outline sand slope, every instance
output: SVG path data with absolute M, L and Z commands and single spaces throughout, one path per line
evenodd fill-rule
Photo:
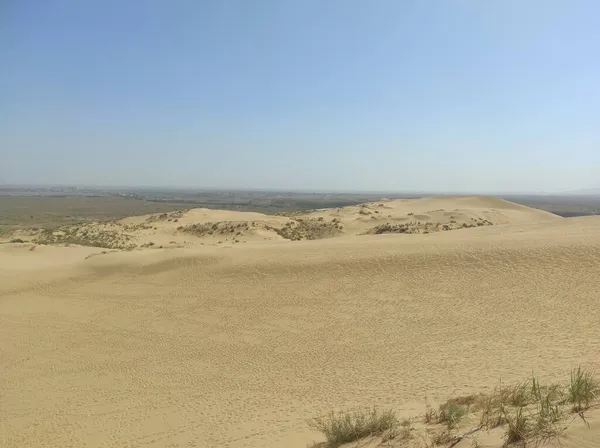
M 250 244 L 109 252 L 73 247 L 26 249 L 8 244 L 0 248 L 0 357 L 3 368 L 0 389 L 3 446 L 94 447 L 302 447 L 319 436 L 307 430 L 305 419 L 338 407 L 389 405 L 408 415 L 423 411 L 426 400 L 433 402 L 460 394 L 489 390 L 501 381 L 519 381 L 534 371 L 549 379 L 564 378 L 571 366 L 597 363 L 600 350 L 598 292 L 600 288 L 600 217 L 561 219 L 549 214 L 483 198 L 437 198 L 412 209 L 417 214 L 439 210 L 502 217 L 510 222 L 427 234 L 351 236 L 310 241 L 263 240 Z M 239 216 L 193 211 L 180 216 L 174 226 L 197 224 L 199 219 L 235 221 Z M 15 275 L 17 257 L 26 257 L 28 275 Z M 405 213 L 403 201 L 383 205 L 398 214 Z M 357 216 L 347 209 L 316 212 Z M 144 224 L 147 218 L 132 218 L 126 225 Z M 270 217 L 272 223 L 285 223 L 291 217 Z M 159 225 L 170 227 L 168 217 Z

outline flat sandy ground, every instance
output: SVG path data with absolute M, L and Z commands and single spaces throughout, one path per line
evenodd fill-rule
M 548 379 L 562 379 L 578 364 L 598 365 L 600 350 L 600 217 L 556 219 L 523 207 L 507 211 L 508 223 L 424 234 L 346 235 L 313 241 L 254 240 L 233 246 L 197 245 L 188 247 L 108 252 L 95 248 L 0 244 L 0 447 L 303 447 L 320 436 L 307 430 L 306 419 L 333 409 L 375 405 L 391 407 L 410 416 L 423 411 L 426 401 L 433 403 L 461 394 L 490 390 L 500 382 L 520 381 L 534 372 Z M 451 198 L 441 205 L 448 210 L 461 207 Z

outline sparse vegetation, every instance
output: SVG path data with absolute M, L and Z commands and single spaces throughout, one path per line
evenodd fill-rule
M 54 229 L 44 229 L 32 242 L 42 244 L 80 245 L 83 246 L 97 247 L 109 249 L 130 249 L 135 246 L 129 242 L 132 237 L 118 230 L 109 230 L 101 228 L 90 228 L 86 225 L 80 226 L 71 226 L 61 227 Z
M 600 401 L 600 383 L 592 370 L 579 368 L 573 370 L 567 382 L 544 385 L 533 375 L 530 380 L 509 386 L 501 385 L 488 394 L 479 394 L 456 397 L 442 403 L 437 411 L 428 405 L 422 420 L 426 426 L 420 436 L 417 430 L 416 436 L 431 441 L 424 444 L 429 447 L 442 446 L 453 446 L 466 437 L 473 436 L 479 431 L 501 427 L 505 428 L 504 439 L 505 445 L 521 444 L 529 446 L 530 441 L 535 447 L 541 442 L 557 437 L 565 429 L 566 423 L 565 417 L 572 411 L 577 412 L 584 418 L 583 412 Z M 330 428 L 330 432 L 341 432 L 340 427 L 351 427 L 352 418 L 332 413 L 327 420 L 320 419 L 320 428 Z M 394 424 L 394 435 L 404 440 L 415 437 L 414 430 L 410 425 L 410 419 Z M 466 432 L 460 432 L 458 428 L 462 419 L 471 414 L 479 414 L 479 424 Z M 310 428 L 317 429 L 313 422 Z M 346 428 L 345 433 L 352 432 Z M 440 430 L 440 424 L 445 426 Z M 326 446 L 340 446 L 334 444 Z
M 447 429 L 440 432 L 434 434 L 432 438 L 432 441 L 434 445 L 445 445 L 451 443 L 454 439 L 453 435 L 449 429 Z
M 242 235 L 242 232 L 249 231 L 251 226 L 250 222 L 246 221 L 224 221 L 220 222 L 210 222 L 200 223 L 177 227 L 177 230 L 200 237 L 211 235 L 237 236 Z
M 537 378 L 533 375 L 532 380 L 532 394 L 537 405 L 537 413 L 539 417 L 538 422 L 538 426 L 545 426 L 557 422 L 561 416 L 560 403 L 562 400 L 562 395 L 559 383 L 548 386 L 542 386 Z
M 326 440 L 326 444 L 327 448 L 335 448 L 347 443 L 353 442 L 371 436 L 379 436 L 388 440 L 395 438 L 399 433 L 400 423 L 395 414 L 392 410 L 381 410 L 374 408 L 367 410 L 360 410 L 348 412 L 331 413 L 324 417 L 318 417 L 313 419 L 308 422 L 310 428 L 323 434 Z
M 443 224 L 435 222 L 410 221 L 405 223 L 400 224 L 382 223 L 366 231 L 365 234 L 387 234 L 391 233 L 400 234 L 416 234 L 421 233 L 426 234 L 434 232 L 455 230 L 462 228 L 467 228 L 492 225 L 494 224 L 486 220 L 477 220 L 473 218 L 473 222 L 459 224 L 454 220 L 447 224 Z M 408 216 L 415 216 L 409 213 Z
M 298 218 L 297 220 L 288 222 L 282 228 L 271 227 L 267 227 L 267 229 L 274 231 L 283 238 L 294 241 L 306 239 L 307 240 L 314 240 L 328 238 L 338 235 L 342 232 L 342 224 L 338 221 L 333 221 L 329 223 L 315 219 L 304 219 Z
M 504 425 L 506 421 L 503 411 L 497 396 L 494 395 L 484 397 L 482 404 L 482 410 L 480 420 L 480 427 L 489 430 Z

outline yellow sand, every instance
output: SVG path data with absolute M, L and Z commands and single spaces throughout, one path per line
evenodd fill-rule
M 342 236 L 312 241 L 287 241 L 260 225 L 243 243 L 226 244 L 179 234 L 176 227 L 200 222 L 245 221 L 267 222 L 266 226 L 281 225 L 296 218 L 202 210 L 183 212 L 176 223 L 162 218 L 152 229 L 130 230 L 138 243 L 161 238 L 151 249 L 112 251 L 94 248 L 2 244 L 0 250 L 0 447 L 303 447 L 320 436 L 307 430 L 305 419 L 338 407 L 390 406 L 407 415 L 418 414 L 426 405 L 459 394 L 490 390 L 500 382 L 520 381 L 533 371 L 548 379 L 563 378 L 574 365 L 597 363 L 600 350 L 600 217 L 566 219 L 492 198 L 449 197 L 379 203 L 310 213 L 303 219 L 339 216 L 344 225 Z M 365 235 L 362 210 L 386 209 L 386 219 L 422 215 L 420 219 L 466 222 L 476 216 L 494 224 L 426 234 Z M 158 242 L 179 237 L 183 247 L 158 249 Z M 148 217 L 124 219 L 128 227 L 148 222 Z M 572 447 L 585 437 L 575 434 Z

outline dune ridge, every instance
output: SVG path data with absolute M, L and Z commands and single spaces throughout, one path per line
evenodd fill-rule
M 105 223 L 94 222 L 37 231 L 22 231 L 13 236 L 26 241 L 42 244 L 69 244 L 116 249 L 179 247 L 191 247 L 199 245 L 222 245 L 228 247 L 240 243 L 274 241 L 314 240 L 337 237 L 388 233 L 423 234 L 485 226 L 554 221 L 562 218 L 550 213 L 529 208 L 500 199 L 487 197 L 432 197 L 419 199 L 387 200 L 339 208 L 271 215 L 258 213 L 205 209 L 184 209 L 173 212 L 132 217 Z

